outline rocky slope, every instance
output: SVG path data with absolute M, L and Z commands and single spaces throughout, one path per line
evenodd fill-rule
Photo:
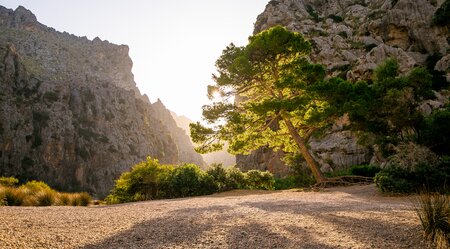
M 157 158 L 163 163 L 178 163 L 182 161 L 201 163 L 199 157 L 185 141 L 187 137 L 180 136 L 179 132 L 166 124 L 175 121 L 169 116 L 161 120 L 161 110 L 151 105 L 147 97 L 140 94 L 131 72 L 132 62 L 128 54 L 128 47 L 124 45 L 115 45 L 97 38 L 91 41 L 86 38 L 58 32 L 39 23 L 34 15 L 23 7 L 19 7 L 14 11 L 0 6 L 0 175 L 15 176 L 22 180 L 37 179 L 45 181 L 55 188 L 67 191 L 74 190 L 84 190 L 100 196 L 107 194 L 114 181 L 121 173 L 148 156 Z
M 282 25 L 293 31 L 300 32 L 311 41 L 313 46 L 312 61 L 325 65 L 329 75 L 334 76 L 339 76 L 352 80 L 370 80 L 374 67 L 389 57 L 396 58 L 400 63 L 400 69 L 402 73 L 409 71 L 412 67 L 422 65 L 440 72 L 447 76 L 447 81 L 450 81 L 450 49 L 449 26 L 433 25 L 432 19 L 437 9 L 443 4 L 444 0 L 292 0 L 273 0 L 268 3 L 264 12 L 258 16 L 255 26 L 254 34 L 277 25 Z M 342 129 L 342 125 L 338 123 L 321 139 L 313 138 L 309 144 L 315 158 L 323 166 L 322 170 L 331 170 L 355 164 L 361 164 L 378 161 L 379 157 L 372 146 L 365 146 L 358 144 L 356 134 Z M 286 166 L 280 161 L 273 158 L 278 157 L 272 151 L 254 151 L 250 156 L 237 156 L 238 166 L 242 168 L 252 168 L 267 169 L 274 168 L 283 170 L 275 174 L 286 172 Z M 433 103 L 423 108 L 440 107 L 440 103 Z
M 202 167 L 207 166 L 203 160 L 202 156 L 194 151 L 190 138 L 183 129 L 178 126 L 171 113 L 164 105 L 159 99 L 151 105 L 156 113 L 155 117 L 162 121 L 165 125 L 171 132 L 172 136 L 177 143 L 177 147 L 179 154 L 179 161 L 182 162 L 194 163 Z

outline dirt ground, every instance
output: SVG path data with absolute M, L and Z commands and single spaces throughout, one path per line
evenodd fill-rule
M 240 190 L 200 197 L 152 201 L 106 206 L 74 207 L 0 207 L 0 248 L 189 248 L 355 248 L 425 248 L 421 236 L 421 229 L 410 197 L 384 197 L 377 193 L 374 185 L 332 188 L 320 192 L 304 192 L 296 190 L 276 191 L 248 191 Z

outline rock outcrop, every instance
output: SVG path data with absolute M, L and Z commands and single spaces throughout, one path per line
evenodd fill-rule
M 0 7 L 0 175 L 15 176 L 22 180 L 38 179 L 46 182 L 53 187 L 65 191 L 80 190 L 87 191 L 99 197 L 104 197 L 120 174 L 148 156 L 159 159 L 163 163 L 193 162 L 201 164 L 200 156 L 185 141 L 188 137 L 183 137 L 170 125 L 175 122 L 163 112 L 168 112 L 150 104 L 146 95 L 142 96 L 136 86 L 131 70 L 132 62 L 128 54 L 128 47 L 124 45 L 115 45 L 97 38 L 91 41 L 86 38 L 58 32 L 39 23 L 34 15 L 23 7 L 18 7 L 15 11 Z
M 301 33 L 313 44 L 312 60 L 325 66 L 329 76 L 338 76 L 352 80 L 371 80 L 373 69 L 380 63 L 389 58 L 395 58 L 399 61 L 401 74 L 407 72 L 415 66 L 424 65 L 446 74 L 448 82 L 450 79 L 450 34 L 448 26 L 433 25 L 432 20 L 435 12 L 445 0 L 430 1 L 426 0 L 326 0 L 273 0 L 268 3 L 264 12 L 258 16 L 254 30 L 255 34 L 274 26 L 279 25 L 286 26 L 289 30 Z M 379 160 L 376 150 L 370 146 L 359 145 L 356 135 L 341 128 L 332 129 L 320 138 L 312 138 L 309 143 L 312 154 L 322 166 L 322 170 L 328 171 L 356 164 L 375 162 Z M 265 149 L 254 152 L 249 156 L 238 156 L 237 167 L 246 168 L 249 164 L 251 168 L 263 169 L 283 169 L 279 172 L 286 172 L 283 162 L 273 158 L 277 156 L 272 152 Z M 428 112 L 442 105 L 442 101 L 432 102 L 422 105 L 423 112 Z M 431 56 L 438 57 L 436 65 L 427 65 Z

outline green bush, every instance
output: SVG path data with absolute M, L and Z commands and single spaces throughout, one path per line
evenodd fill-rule
M 221 164 L 213 164 L 206 172 L 213 180 L 216 186 L 217 191 L 224 191 L 232 189 L 228 184 L 227 174 L 227 170 L 224 169 Z
M 273 175 L 269 172 L 267 171 L 251 170 L 245 173 L 246 176 L 247 188 L 252 189 L 253 189 L 274 190 L 274 186 L 275 182 Z
M 373 177 L 382 169 L 377 166 L 369 165 L 355 165 L 350 168 L 350 171 L 351 175 L 361 176 L 368 177 Z
M 450 25 L 450 0 L 446 0 L 436 11 L 433 18 L 433 24 L 441 26 Z
M 447 195 L 426 193 L 422 193 L 419 197 L 416 202 L 416 206 L 415 208 L 421 222 L 425 237 L 429 244 L 433 245 L 437 248 L 450 248 L 450 197 Z
M 135 201 L 137 201 L 169 197 L 171 194 L 170 184 L 173 167 L 159 164 L 158 160 L 149 158 L 145 161 L 134 166 L 130 172 L 124 172 L 117 181 L 110 195 L 108 195 L 106 199 L 107 203 L 111 204 Z
M 444 157 L 439 164 L 435 165 L 419 164 L 412 172 L 399 167 L 394 166 L 384 169 L 377 173 L 374 179 L 377 186 L 382 192 L 407 193 L 417 192 L 420 189 L 426 188 L 430 191 L 436 192 L 447 193 L 449 192 L 450 169 L 450 157 Z
M 17 185 L 19 181 L 17 181 L 19 180 L 13 177 L 0 177 L 0 186 L 11 187 L 13 187 Z
M 344 20 L 341 16 L 333 15 L 335 14 L 331 14 L 327 17 L 333 20 L 334 22 L 339 23 L 343 21 Z
M 51 189 L 45 182 L 32 180 L 20 186 L 19 188 L 25 188 L 31 190 L 29 191 L 35 192 L 47 190 L 51 190 Z
M 450 131 L 449 127 L 450 121 L 450 106 L 442 110 L 436 111 L 426 118 L 423 127 L 419 140 L 421 144 L 423 144 L 428 147 L 436 153 L 441 155 L 450 154 Z
M 235 189 L 242 189 L 246 188 L 247 185 L 245 175 L 242 171 L 237 168 L 233 167 L 226 169 L 226 174 L 227 180 L 226 185 L 228 190 Z
M 212 177 L 206 173 L 201 170 L 197 165 L 191 164 L 185 164 L 174 169 L 171 179 L 171 188 L 173 192 L 173 197 L 181 197 L 194 196 L 214 193 L 217 190 Z
M 288 177 L 280 178 L 275 178 L 274 189 L 279 190 L 296 188 L 299 187 L 298 180 L 295 176 L 286 176 Z

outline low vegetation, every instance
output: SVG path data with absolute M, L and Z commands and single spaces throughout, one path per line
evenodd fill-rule
M 61 205 L 84 206 L 89 205 L 92 199 L 90 195 L 84 192 L 80 193 L 62 193 L 52 189 L 46 183 L 39 181 L 30 181 L 17 187 L 19 181 L 12 177 L 0 177 L 0 206 L 57 206 Z
M 197 165 L 191 164 L 185 164 L 176 166 L 168 165 L 162 165 L 155 159 L 147 158 L 147 160 L 136 165 L 128 172 L 123 173 L 106 199 L 107 203 L 112 204 L 157 199 L 205 195 L 235 189 L 256 189 L 271 190 L 275 189 L 275 179 L 271 173 L 254 170 L 244 173 L 238 169 L 233 167 L 225 169 L 218 165 L 214 165 L 206 171 L 201 170 Z
M 421 194 L 418 198 L 416 202 L 416 211 L 418 215 L 421 222 L 425 238 L 431 247 L 434 247 L 439 249 L 450 248 L 450 198 L 448 195 L 438 194 L 426 192 Z

